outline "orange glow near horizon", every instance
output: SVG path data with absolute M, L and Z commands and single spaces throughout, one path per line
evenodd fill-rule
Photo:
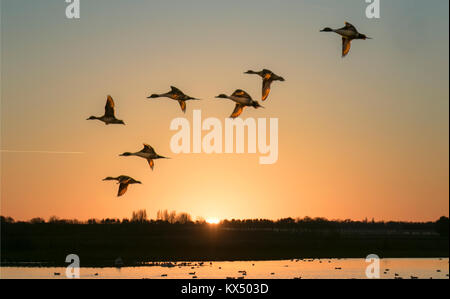
M 33 1 L 32 10 L 27 1 L 2 1 L 1 153 L 0 214 L 26 221 L 34 217 L 88 220 L 92 218 L 130 218 L 133 211 L 145 209 L 149 218 L 155 218 L 159 210 L 184 212 L 212 223 L 225 219 L 246 219 L 315 218 L 390 221 L 434 221 L 449 214 L 449 58 L 448 0 L 432 4 L 406 0 L 388 1 L 384 9 L 391 11 L 376 22 L 365 17 L 360 5 L 339 1 L 284 1 L 260 0 L 257 5 L 249 1 L 177 1 L 177 10 L 171 1 L 120 1 L 97 0 L 83 2 L 84 15 L 77 21 L 66 20 L 59 1 Z M 212 116 L 224 122 L 236 106 L 231 101 L 215 99 L 221 93 L 230 94 L 237 89 L 244 89 L 266 109 L 245 108 L 241 118 L 279 118 L 279 159 L 275 165 L 259 165 L 260 154 L 172 154 L 169 141 L 176 132 L 169 129 L 172 119 L 187 118 L 193 131 L 193 110 L 202 110 L 202 121 Z M 375 39 L 368 41 L 354 41 L 348 57 L 341 59 L 341 40 L 336 36 L 319 33 L 324 26 L 341 27 L 350 15 L 359 30 Z M 90 115 L 102 115 L 108 93 L 114 98 L 117 118 L 124 120 L 125 127 L 86 120 Z M 178 102 L 168 99 L 147 99 L 151 94 L 168 92 L 171 85 L 202 101 L 188 101 L 186 114 L 182 113 Z M 268 100 L 261 102 L 262 78 L 244 72 L 266 68 L 285 78 L 285 82 L 273 82 Z M 154 172 L 144 159 L 119 157 L 120 153 L 139 151 L 144 143 L 152 145 L 158 154 L 172 159 L 156 160 Z M 107 176 L 127 175 L 141 181 L 143 185 L 131 185 L 124 197 L 116 198 L 118 185 L 101 181 Z M 271 25 L 261 29 L 261 20 L 271 20 Z M 166 11 L 172 15 L 169 23 Z

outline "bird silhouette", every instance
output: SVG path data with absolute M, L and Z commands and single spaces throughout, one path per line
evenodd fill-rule
M 195 100 L 199 100 L 199 99 L 192 97 L 189 96 L 185 94 L 180 90 L 177 88 L 173 86 L 171 86 L 171 91 L 163 94 L 153 94 L 147 98 L 149 99 L 165 97 L 178 101 L 180 106 L 183 113 L 186 113 L 186 101 Z
M 363 40 L 370 39 L 372 38 L 366 36 L 366 35 L 359 33 L 355 27 L 351 24 L 347 22 L 345 22 L 345 26 L 343 28 L 337 29 L 332 29 L 328 27 L 324 28 L 321 32 L 334 32 L 342 36 L 342 57 L 346 57 L 349 52 L 351 47 L 351 44 L 352 40 L 359 39 Z
M 105 113 L 104 115 L 100 117 L 92 116 L 87 119 L 88 120 L 99 120 L 103 122 L 107 125 L 112 124 L 120 124 L 125 125 L 124 121 L 120 120 L 115 117 L 115 106 L 113 98 L 109 95 L 108 95 L 105 108 Z
M 232 114 L 231 114 L 230 118 L 236 118 L 242 114 L 244 108 L 247 107 L 253 107 L 256 109 L 261 108 L 265 108 L 256 101 L 254 101 L 248 93 L 240 89 L 238 89 L 230 96 L 228 96 L 224 94 L 221 94 L 215 98 L 218 98 L 229 99 L 235 102 L 236 102 L 236 106 Z
M 271 71 L 267 69 L 263 69 L 262 71 L 258 72 L 257 72 L 250 70 L 244 73 L 247 74 L 255 74 L 260 76 L 263 78 L 262 91 L 262 101 L 265 101 L 268 97 L 271 90 L 271 86 L 272 82 L 276 81 L 280 81 L 284 82 L 286 80 L 282 77 L 277 75 Z
M 158 155 L 155 151 L 150 145 L 146 144 L 144 144 L 144 148 L 140 151 L 135 153 L 126 152 L 120 155 L 121 156 L 127 157 L 131 156 L 135 156 L 146 159 L 148 161 L 149 165 L 152 170 L 154 169 L 154 160 L 161 159 L 169 159 L 169 158 Z
M 118 177 L 108 177 L 103 180 L 104 181 L 117 181 L 119 185 L 119 188 L 117 196 L 120 197 L 124 195 L 127 191 L 129 185 L 132 184 L 142 184 L 141 182 L 134 179 L 128 176 L 122 175 Z

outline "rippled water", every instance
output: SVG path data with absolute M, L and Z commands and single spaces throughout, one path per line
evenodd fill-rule
M 197 262 L 187 266 L 177 266 L 169 268 L 160 266 L 144 267 L 100 268 L 80 268 L 81 278 L 90 279 L 140 279 L 144 278 L 153 279 L 183 279 L 196 277 L 200 279 L 224 279 L 229 277 L 236 278 L 243 277 L 247 279 L 291 279 L 300 277 L 304 279 L 349 279 L 353 278 L 360 279 L 366 278 L 365 272 L 368 265 L 364 259 L 317 259 L 313 260 L 276 261 L 214 262 L 205 262 L 201 267 Z M 408 279 L 415 277 L 422 279 L 448 279 L 449 269 L 449 258 L 441 259 L 381 259 L 381 279 L 393 279 L 397 277 Z M 49 279 L 60 279 L 65 278 L 65 268 L 37 268 L 3 267 L 0 270 L 0 278 Z M 242 271 L 246 272 L 245 276 Z

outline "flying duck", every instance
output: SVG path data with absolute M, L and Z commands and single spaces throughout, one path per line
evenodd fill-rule
M 243 110 L 246 106 L 250 107 L 254 107 L 256 109 L 261 108 L 265 108 L 256 101 L 254 101 L 248 93 L 240 89 L 238 89 L 230 96 L 224 95 L 226 94 L 221 94 L 215 98 L 220 98 L 229 99 L 235 102 L 236 102 L 236 106 L 233 112 L 230 117 L 231 118 L 236 118 L 242 114 Z
M 171 91 L 163 94 L 152 94 L 148 99 L 156 98 L 165 97 L 178 101 L 183 112 L 186 113 L 186 101 L 193 100 L 199 100 L 199 99 L 188 96 L 182 92 L 182 91 L 177 88 L 173 86 L 171 86 Z
M 334 32 L 342 36 L 342 44 L 343 42 L 342 51 L 342 57 L 346 57 L 349 52 L 351 47 L 351 41 L 355 39 L 363 39 L 361 40 L 372 39 L 365 35 L 358 32 L 356 28 L 351 24 L 347 22 L 345 22 L 345 27 L 338 29 L 332 29 L 328 27 L 324 28 L 321 32 Z
M 135 156 L 143 158 L 147 160 L 151 169 L 153 170 L 154 168 L 154 160 L 159 159 L 169 159 L 166 157 L 164 157 L 157 154 L 154 149 L 150 145 L 146 144 L 144 144 L 144 148 L 140 151 L 135 153 L 126 152 L 120 155 L 126 157 L 131 156 Z
M 272 82 L 276 81 L 280 81 L 284 82 L 285 80 L 284 78 L 275 74 L 271 71 L 266 69 L 261 70 L 263 71 L 257 72 L 250 70 L 244 73 L 247 74 L 255 74 L 260 76 L 263 78 L 262 93 L 262 101 L 265 101 L 268 97 L 271 90 L 271 86 Z
M 112 124 L 120 124 L 125 125 L 124 121 L 116 119 L 115 114 L 115 105 L 113 100 L 111 96 L 109 95 L 108 95 L 105 108 L 105 113 L 104 115 L 100 117 L 92 116 L 86 120 L 99 120 L 103 122 L 107 125 Z
M 113 177 L 108 177 L 103 180 L 104 181 L 117 181 L 119 185 L 119 188 L 117 196 L 119 197 L 124 195 L 127 191 L 128 186 L 131 184 L 142 184 L 141 182 L 134 179 L 128 176 L 121 175 L 121 176 L 115 178 Z

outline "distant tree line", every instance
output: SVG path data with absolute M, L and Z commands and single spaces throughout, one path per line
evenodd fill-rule
M 329 230 L 333 231 L 348 230 L 362 231 L 366 230 L 375 231 L 407 231 L 430 232 L 436 232 L 443 236 L 449 237 L 449 217 L 442 217 L 435 222 L 403 222 L 389 221 L 389 222 L 370 220 L 356 221 L 348 219 L 346 220 L 329 220 L 325 218 L 315 218 L 305 217 L 303 218 L 286 218 L 277 220 L 259 219 L 235 220 L 224 220 L 218 225 L 222 228 L 232 229 L 257 230 L 301 230 L 306 231 Z M 132 213 L 131 219 L 124 218 L 123 220 L 111 218 L 101 219 L 90 219 L 87 221 L 60 219 L 55 216 L 50 217 L 46 222 L 44 218 L 34 218 L 28 221 L 20 221 L 16 222 L 13 218 L 1 216 L 1 224 L 26 223 L 36 225 L 43 224 L 76 225 L 136 224 L 171 225 L 208 225 L 202 217 L 193 222 L 191 215 L 187 213 L 178 213 L 174 211 L 169 212 L 168 210 L 158 211 L 155 220 L 148 218 L 146 210 L 140 210 Z

